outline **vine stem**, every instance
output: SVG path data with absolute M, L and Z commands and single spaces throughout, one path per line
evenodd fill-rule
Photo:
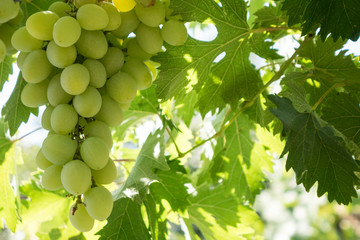
M 21 140 L 26 137 L 42 129 L 41 127 L 38 128 L 33 130 L 28 133 L 27 133 L 24 135 L 12 141 L 12 143 L 14 143 Z

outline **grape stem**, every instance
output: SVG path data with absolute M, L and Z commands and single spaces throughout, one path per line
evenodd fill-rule
M 137 160 L 134 159 L 116 159 L 112 161 L 121 162 L 133 162 Z
M 27 133 L 24 135 L 10 142 L 13 143 L 14 143 L 21 140 L 26 137 L 42 129 L 41 127 L 38 128 L 33 130 L 28 133 Z

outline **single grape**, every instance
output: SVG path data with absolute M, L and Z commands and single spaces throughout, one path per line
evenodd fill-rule
M 120 13 L 121 17 L 121 22 L 120 26 L 116 29 L 111 32 L 117 37 L 120 38 L 125 38 L 132 32 L 134 32 L 140 23 L 140 21 L 137 17 L 134 11 L 134 10 L 131 11 L 123 13 Z
M 21 52 L 18 54 L 17 61 L 17 65 L 20 70 L 22 70 L 23 64 L 26 58 L 29 53 L 30 52 Z
M 76 8 L 80 8 L 82 6 L 86 4 L 95 4 L 99 1 L 97 0 L 75 0 L 74 2 L 74 6 L 75 4 Z
M 91 117 L 95 116 L 99 111 L 101 107 L 102 98 L 98 90 L 92 86 L 88 86 L 88 88 L 81 94 L 75 96 L 73 100 L 73 105 L 76 111 L 80 116 L 88 118 Z
M 126 12 L 130 11 L 134 8 L 136 4 L 135 0 L 113 0 L 113 3 L 117 9 L 121 12 Z
M 73 96 L 64 91 L 62 87 L 60 82 L 60 78 L 61 74 L 56 74 L 58 75 L 53 76 L 49 83 L 47 91 L 47 95 L 49 102 L 52 106 L 56 106 L 60 104 L 69 103 L 73 97 Z
M 83 29 L 80 37 L 76 44 L 75 43 L 78 53 L 87 58 L 99 59 L 105 56 L 106 53 L 108 48 L 108 43 L 106 38 L 103 32 L 101 31 L 88 31 Z
M 152 55 L 143 50 L 139 45 L 136 39 L 137 38 L 131 38 L 127 43 L 126 48 L 127 46 L 127 52 L 128 56 L 139 59 L 143 61 L 148 60 L 150 59 Z
M 135 79 L 136 85 L 138 90 L 143 90 L 151 86 L 152 80 L 152 75 L 150 70 L 141 60 L 134 58 L 129 58 L 122 68 L 122 71 L 128 73 Z
M 161 30 L 161 35 L 164 40 L 165 41 L 169 44 L 175 46 L 183 45 L 187 39 L 188 35 L 187 30 L 183 22 L 178 21 L 174 20 L 169 20 L 163 24 L 163 26 Z
M 42 127 L 47 130 L 52 130 L 51 125 L 51 116 L 52 112 L 54 109 L 54 107 L 50 105 L 48 105 L 44 111 L 42 115 L 41 122 Z
M 74 63 L 76 59 L 77 55 L 77 52 L 75 46 L 73 45 L 69 47 L 61 47 L 57 45 L 54 41 L 50 41 L 47 47 L 46 51 L 47 57 L 50 63 L 54 66 L 58 68 L 64 68 Z
M 137 90 L 137 85 L 135 80 L 130 74 L 123 72 L 118 72 L 107 81 L 106 86 L 108 94 L 116 101 L 119 103 L 124 103 L 132 101 L 136 96 Z
M 104 168 L 108 161 L 109 155 L 109 150 L 108 146 L 101 138 L 95 137 L 91 137 L 86 139 L 85 139 L 80 148 L 80 153 L 82 158 L 87 165 L 91 168 L 95 170 L 99 170 L 103 168 Z
M 12 19 L 16 17 L 18 13 L 19 9 L 19 3 L 16 3 L 12 0 L 1 0 L 0 3 L 0 24 L 3 23 L 7 22 Z
M 64 135 L 69 133 L 74 129 L 76 125 L 78 120 L 78 116 L 76 111 L 75 110 L 71 105 L 65 104 L 61 104 L 56 106 L 52 112 L 50 122 L 51 120 L 51 127 L 56 133 L 60 134 L 64 134 Z
M 42 175 L 41 183 L 45 190 L 53 191 L 61 189 L 63 187 L 61 181 L 61 176 L 60 178 L 62 167 L 63 166 L 53 165 L 45 169 L 44 173 Z
M 89 215 L 86 210 L 86 209 L 83 204 L 74 204 L 70 207 L 69 214 L 69 218 L 71 223 L 78 231 L 82 232 L 86 232 L 90 231 L 93 227 L 94 223 L 94 219 L 91 217 Z
M 53 69 L 53 67 L 47 58 L 46 53 L 45 51 L 41 49 L 37 49 L 29 53 L 27 57 L 26 57 L 22 67 L 22 73 L 25 80 L 30 83 L 38 83 L 44 80 L 49 76 Z
M 98 5 L 94 4 L 87 4 L 80 7 L 77 12 L 76 17 L 81 27 L 82 28 L 86 30 L 101 30 L 107 27 L 107 26 L 109 22 L 109 17 L 107 13 L 103 8 Z
M 111 194 L 106 188 L 102 186 L 98 186 L 90 189 L 84 195 L 84 201 L 88 214 L 93 218 L 97 220 L 103 220 L 107 219 L 110 215 L 112 211 L 113 205 L 113 199 Z
M 149 7 L 145 7 L 140 4 L 137 4 L 135 8 L 135 12 L 141 22 L 148 26 L 153 27 L 157 27 L 165 22 L 165 6 L 163 2 L 159 0 L 157 0 L 154 5 Z
M 104 29 L 104 31 L 111 31 L 116 29 L 120 26 L 121 22 L 121 17 L 120 13 L 117 9 L 112 3 L 103 1 L 103 2 L 100 3 L 100 5 L 107 13 L 109 18 L 109 22 L 107 26 Z
M 94 170 L 92 169 L 91 171 L 93 178 L 97 184 L 109 184 L 113 182 L 116 179 L 117 175 L 117 170 L 114 162 L 110 159 L 109 158 L 108 162 L 105 167 L 99 170 Z
M 43 105 L 48 103 L 47 94 L 47 89 L 49 82 L 50 81 L 46 80 L 39 83 L 33 84 L 30 83 L 26 84 L 21 93 L 21 101 L 25 106 L 33 108 L 36 108 Z
M 48 160 L 54 164 L 58 165 L 62 165 L 72 160 L 77 148 L 77 143 L 68 136 L 57 134 L 51 134 L 47 136 L 43 142 L 42 146 L 42 150 L 44 155 Z
M 36 157 L 36 163 L 39 168 L 43 170 L 44 170 L 53 165 L 50 161 L 49 162 L 43 154 L 42 149 L 40 149 L 37 154 Z
M 144 24 L 140 24 L 138 28 L 137 28 L 135 32 L 138 43 L 141 48 L 148 53 L 153 55 L 159 52 L 161 49 L 163 45 L 163 40 L 161 36 L 161 32 L 159 27 L 150 27 Z
M 114 100 L 110 97 L 106 95 L 102 95 L 102 105 L 97 115 L 95 115 L 95 119 L 100 120 L 104 122 L 109 126 L 114 127 L 120 125 L 123 120 L 123 112 L 119 104 Z
M 107 78 L 105 66 L 99 61 L 94 59 L 86 59 L 83 63 L 84 66 L 88 69 L 90 76 L 90 81 L 89 85 L 90 85 L 96 88 L 100 88 L 104 86 Z
M 64 2 L 58 1 L 53 3 L 49 6 L 48 10 L 53 12 L 57 14 L 60 18 L 66 16 L 68 16 L 71 11 L 71 9 L 70 5 L 69 5 Z
M 126 102 L 128 103 L 119 103 L 120 106 L 123 111 L 125 111 L 129 109 L 131 105 L 131 102 Z
M 80 195 L 86 192 L 90 187 L 92 182 L 91 181 L 91 173 L 90 169 L 85 163 L 80 160 L 74 160 L 65 164 L 61 172 L 61 180 L 62 184 L 66 191 L 73 195 Z
M 20 28 L 16 30 L 12 36 L 11 41 L 12 46 L 19 51 L 26 52 L 30 52 L 37 49 L 40 49 L 42 46 L 43 41 L 37 39 L 31 36 L 28 32 L 26 28 L 27 27 L 20 27 Z
M 116 47 L 109 47 L 107 52 L 105 56 L 99 60 L 102 62 L 105 67 L 107 75 L 108 78 L 112 76 L 121 69 L 124 63 L 124 55 L 121 49 L 120 49 Z
M 96 137 L 100 138 L 108 145 L 109 149 L 111 149 L 113 144 L 113 141 L 111 131 L 108 125 L 107 126 L 104 122 L 97 120 L 96 120 L 87 124 L 84 129 L 84 135 L 87 137 Z
M 89 72 L 86 67 L 81 64 L 76 63 L 65 68 L 62 72 L 60 78 L 61 85 L 65 92 L 72 95 L 77 95 L 83 93 L 86 89 L 90 81 L 90 76 Z
M 3 41 L 0 39 L 0 63 L 5 59 L 6 55 L 6 47 Z
M 52 40 L 53 36 L 52 35 L 55 22 L 59 19 L 59 17 L 56 13 L 49 11 L 43 11 L 35 13 L 28 18 L 26 22 L 26 27 L 29 33 L 34 37 L 40 40 Z
M 54 25 L 53 32 L 53 38 L 56 44 L 60 46 L 61 47 L 69 47 L 73 45 L 77 42 L 80 37 L 81 33 L 81 29 L 80 25 L 78 21 L 72 17 L 68 16 L 64 16 L 64 17 L 59 18 Z

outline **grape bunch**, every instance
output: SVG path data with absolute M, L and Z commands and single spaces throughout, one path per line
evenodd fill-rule
M 21 102 L 28 107 L 36 107 L 47 105 L 41 119 L 42 127 L 49 131 L 36 157 L 36 162 L 39 168 L 44 170 L 41 181 L 43 187 L 50 191 L 65 189 L 75 200 L 69 211 L 69 218 L 74 227 L 83 232 L 90 231 L 94 224 L 94 220 L 106 220 L 112 212 L 113 202 L 111 193 L 102 185 L 112 183 L 116 178 L 117 172 L 115 164 L 109 156 L 113 143 L 110 127 L 119 126 L 123 119 L 123 111 L 128 109 L 138 90 L 143 90 L 151 86 L 153 77 L 148 60 L 155 54 L 162 51 L 163 41 L 175 46 L 183 44 L 187 38 L 187 32 L 184 23 L 170 16 L 169 2 L 158 0 L 143 0 L 143 4 L 130 0 L 116 0 L 112 3 L 93 0 L 76 0 L 70 3 L 56 2 L 51 5 L 48 10 L 35 13 L 26 20 L 25 26 L 18 28 L 11 37 L 11 44 L 19 52 L 17 64 L 26 83 L 21 93 Z

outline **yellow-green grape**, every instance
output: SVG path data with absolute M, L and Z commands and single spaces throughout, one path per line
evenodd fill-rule
M 107 78 L 106 70 L 104 66 L 100 61 L 93 59 L 86 59 L 83 63 L 84 66 L 88 69 L 90 76 L 90 81 L 89 85 L 94 87 L 96 88 L 100 88 L 104 86 Z
M 185 27 L 184 23 L 176 20 L 169 20 L 163 24 L 163 26 L 161 30 L 161 35 L 164 40 L 165 41 L 169 44 L 175 46 L 183 45 L 187 39 L 188 36 L 186 27 Z
M 163 40 L 161 36 L 161 32 L 159 27 L 150 27 L 144 24 L 140 24 L 138 28 L 137 28 L 135 32 L 137 41 L 139 45 L 142 49 L 150 54 L 154 55 L 160 51 L 163 45 Z
M 76 8 L 80 8 L 82 6 L 86 4 L 95 4 L 99 1 L 97 0 L 75 0 L 74 2 L 74 6 L 75 4 Z
M 0 63 L 5 59 L 6 55 L 6 47 L 3 41 L 0 39 Z
M 144 51 L 139 45 L 136 39 L 137 38 L 131 38 L 127 43 L 126 48 L 127 46 L 127 52 L 128 56 L 133 57 L 139 59 L 143 61 L 148 60 L 150 59 L 152 55 Z
M 80 160 L 74 160 L 65 164 L 61 172 L 61 180 L 62 184 L 66 191 L 73 195 L 80 195 L 86 192 L 90 187 L 92 182 L 91 181 L 91 173 L 90 169 L 85 163 Z
M 135 6 L 136 4 L 135 0 L 113 0 L 113 3 L 117 9 L 121 12 L 128 12 L 132 10 Z
M 47 136 L 43 142 L 42 147 L 42 151 L 44 155 L 48 160 L 54 164 L 59 165 L 63 165 L 73 159 L 77 147 L 77 143 L 68 136 L 57 134 L 51 134 Z
M 53 38 L 56 44 L 62 47 L 69 47 L 76 43 L 80 37 L 81 33 L 81 28 L 79 23 L 75 18 L 68 16 L 64 16 L 57 20 L 55 24 L 54 23 L 53 34 Z
M 22 73 L 25 80 L 30 83 L 38 83 L 44 80 L 49 76 L 53 69 L 53 67 L 47 58 L 45 50 L 40 49 L 30 52 L 29 54 L 26 58 L 23 64 L 22 69 Z
M 53 37 L 52 34 L 55 22 L 59 19 L 59 17 L 56 13 L 49 11 L 42 11 L 34 14 L 29 17 L 26 22 L 26 27 L 29 33 L 34 37 L 40 40 L 52 40 Z
M 26 58 L 29 53 L 30 52 L 21 52 L 18 54 L 17 61 L 17 65 L 20 70 L 22 70 L 23 64 Z
M 99 60 L 103 63 L 103 64 L 106 70 L 107 76 L 108 78 L 112 76 L 121 69 L 124 63 L 124 55 L 121 49 L 120 49 L 116 47 L 109 47 L 107 52 L 105 56 Z
M 105 2 L 100 2 L 100 6 L 106 11 L 109 18 L 109 22 L 107 26 L 102 30 L 106 31 L 111 31 L 116 29 L 120 26 L 121 22 L 121 17 L 120 13 L 117 9 L 112 3 L 103 1 Z
M 64 90 L 69 94 L 73 95 L 77 95 L 83 93 L 86 89 L 89 84 L 90 80 L 90 76 L 89 72 L 86 67 L 81 64 L 76 63 L 67 67 L 62 71 L 60 79 L 61 85 Z
M 64 135 L 69 133 L 74 129 L 76 125 L 78 120 L 78 116 L 76 111 L 75 110 L 71 105 L 65 104 L 61 104 L 56 106 L 52 112 L 51 117 L 51 127 L 56 133 L 60 134 L 64 134 Z
M 110 97 L 106 95 L 102 95 L 102 105 L 100 110 L 98 114 L 96 116 L 95 114 L 95 119 L 100 120 L 106 123 L 108 126 L 113 127 L 120 125 L 123 120 L 123 113 L 122 109 L 118 103 Z
M 62 87 L 60 82 L 60 78 L 61 74 L 56 74 L 58 75 L 53 76 L 49 83 L 47 91 L 47 95 L 49 103 L 53 106 L 56 106 L 60 104 L 64 104 L 70 102 L 73 97 L 73 96 L 64 91 Z
M 15 18 L 18 13 L 19 9 L 19 3 L 16 3 L 12 0 L 1 0 L 0 3 L 0 24 L 8 21 L 11 19 Z
M 42 46 L 43 41 L 42 41 L 31 36 L 28 32 L 26 28 L 27 27 L 22 27 L 18 29 L 17 29 L 12 36 L 11 41 L 12 46 L 19 51 L 26 52 L 30 52 L 37 49 L 40 49 Z
M 41 122 L 42 127 L 47 130 L 52 130 L 51 125 L 51 116 L 52 112 L 54 109 L 54 107 L 50 105 L 48 105 L 44 111 L 42 115 Z
M 81 94 L 75 96 L 73 100 L 73 105 L 76 111 L 80 116 L 88 118 L 91 117 L 95 116 L 99 111 L 101 107 L 102 98 L 98 90 L 92 86 L 88 86 L 86 90 Z
M 99 170 L 91 170 L 91 171 L 93 178 L 97 184 L 109 184 L 113 182 L 116 179 L 117 175 L 117 170 L 114 162 L 110 159 L 109 158 L 108 162 L 105 167 Z
M 36 157 L 36 163 L 39 168 L 43 170 L 44 170 L 53 165 L 50 161 L 47 160 L 42 151 L 42 149 L 40 149 L 37 154 Z
M 74 63 L 76 59 L 77 55 L 77 52 L 75 46 L 73 45 L 69 47 L 61 47 L 57 45 L 54 41 L 50 41 L 48 45 L 47 46 L 46 52 L 49 62 L 54 66 L 58 68 L 64 68 Z
M 16 17 L 7 22 L 10 25 L 14 27 L 15 27 L 19 26 L 22 22 L 24 18 L 24 14 L 22 9 L 20 7 L 18 13 L 16 16 Z
M 113 205 L 113 199 L 111 194 L 106 188 L 102 186 L 98 186 L 90 189 L 84 195 L 84 201 L 88 214 L 93 218 L 97 220 L 103 220 L 107 219 L 110 215 L 112 211 Z
M 131 102 L 126 102 L 128 103 L 119 103 L 120 106 L 123 111 L 125 111 L 129 109 L 131 105 Z
M 106 86 L 108 94 L 116 101 L 119 103 L 126 103 L 131 101 L 136 97 L 137 89 L 137 85 L 135 80 L 130 74 L 123 72 L 118 72 L 107 81 Z
M 80 37 L 76 44 L 75 44 L 79 54 L 83 56 L 88 58 L 99 59 L 105 56 L 106 53 L 108 48 L 108 44 L 105 36 L 103 32 L 101 31 L 88 31 L 83 29 Z
M 60 18 L 64 16 L 68 16 L 71 11 L 71 9 L 70 5 L 69 5 L 64 2 L 58 1 L 53 3 L 49 6 L 48 10 L 53 12 L 57 14 Z
M 151 86 L 152 82 L 152 75 L 150 70 L 141 60 L 134 58 L 129 58 L 122 68 L 122 71 L 128 73 L 135 79 L 136 85 L 138 90 L 143 90 Z
M 70 207 L 69 214 L 69 218 L 71 223 L 78 231 L 82 232 L 86 232 L 90 231 L 93 227 L 94 223 L 94 219 L 91 217 L 90 217 L 85 208 L 83 204 L 74 204 Z
M 84 133 L 85 137 L 97 137 L 102 139 L 108 145 L 109 149 L 111 149 L 113 144 L 113 141 L 111 131 L 108 125 L 102 121 L 96 120 L 87 124 L 84 129 Z
M 103 8 L 98 5 L 94 4 L 87 4 L 80 7 L 77 12 L 76 17 L 81 27 L 82 28 L 86 30 L 101 30 L 107 27 L 107 26 L 109 22 L 109 17 L 107 13 Z
M 132 32 L 134 32 L 140 23 L 140 21 L 137 17 L 134 11 L 134 10 L 131 11 L 123 13 L 120 13 L 121 17 L 121 22 L 120 26 L 116 29 L 111 32 L 117 37 L 120 38 L 125 38 Z
M 154 5 L 149 7 L 145 7 L 140 4 L 137 4 L 135 8 L 135 12 L 140 21 L 148 26 L 153 27 L 157 27 L 165 22 L 165 6 L 163 2 L 159 0 L 157 0 Z
M 13 46 L 11 42 L 12 35 L 13 35 L 15 31 L 14 27 L 13 27 L 8 24 L 3 24 L 1 25 L 0 26 L 0 38 L 4 43 L 6 47 L 6 54 L 10 56 L 11 55 L 15 53 L 16 53 L 16 51 Z
M 63 187 L 61 181 L 61 176 L 60 178 L 62 167 L 63 166 L 56 165 L 52 165 L 45 169 L 44 173 L 42 175 L 41 183 L 44 189 L 51 191 L 53 191 L 61 189 Z
M 109 150 L 108 146 L 101 138 L 95 137 L 91 137 L 86 139 L 85 139 L 80 148 L 80 153 L 82 158 L 87 165 L 91 168 L 95 170 L 99 170 L 103 168 L 104 168 L 108 161 L 109 155 Z
M 49 82 L 50 81 L 46 80 L 39 83 L 33 84 L 30 83 L 26 84 L 21 93 L 21 100 L 24 105 L 28 107 L 35 108 L 48 103 L 47 94 L 47 89 Z

